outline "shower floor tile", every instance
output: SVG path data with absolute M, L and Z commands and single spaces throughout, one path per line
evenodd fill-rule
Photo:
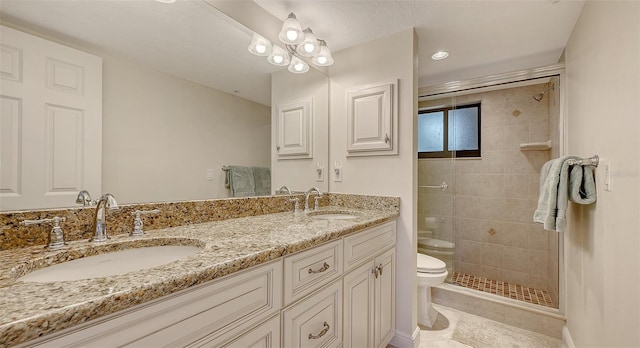
M 476 276 L 462 273 L 454 272 L 450 280 L 453 283 L 468 288 L 498 295 L 504 297 L 553 308 L 557 308 L 547 291 L 533 288 L 523 287 L 523 286 Z

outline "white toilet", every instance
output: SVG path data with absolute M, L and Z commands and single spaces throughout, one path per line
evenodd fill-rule
M 418 323 L 423 326 L 431 328 L 437 319 L 438 313 L 432 306 L 431 295 L 431 287 L 437 286 L 443 283 L 448 274 L 445 262 L 430 256 L 418 253 L 417 256 L 417 277 L 418 291 L 417 295 L 418 299 Z

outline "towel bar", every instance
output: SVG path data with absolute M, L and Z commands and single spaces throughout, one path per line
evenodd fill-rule
M 599 157 L 598 155 L 594 155 L 593 157 L 581 159 L 577 160 L 577 159 L 568 160 L 567 163 L 570 165 L 580 165 L 584 166 L 587 165 L 597 167 L 599 163 Z
M 417 186 L 420 188 L 433 188 L 440 189 L 443 191 L 447 189 L 448 188 L 448 184 L 447 183 L 443 181 L 440 185 L 431 185 Z

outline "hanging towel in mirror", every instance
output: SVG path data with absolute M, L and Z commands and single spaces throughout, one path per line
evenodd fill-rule
M 259 196 L 267 195 L 271 195 L 271 181 L 270 168 L 262 167 L 252 167 L 254 177 L 255 187 L 255 194 Z
M 253 170 L 251 167 L 237 166 L 229 166 L 229 170 L 226 172 L 225 181 L 225 186 L 231 189 L 232 195 L 234 197 L 239 197 L 256 196 Z

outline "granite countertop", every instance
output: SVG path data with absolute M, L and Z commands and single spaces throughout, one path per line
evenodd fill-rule
M 367 210 L 338 207 L 324 207 L 321 211 L 342 212 L 346 210 L 356 215 L 356 219 L 342 220 L 317 220 L 303 214 L 297 217 L 291 212 L 264 215 L 167 228 L 150 231 L 144 238 L 132 238 L 126 235 L 115 236 L 107 242 L 97 245 L 84 241 L 70 241 L 64 251 L 47 251 L 41 246 L 10 250 L 0 252 L 0 347 L 11 346 L 127 308 L 131 307 L 195 285 L 339 238 L 343 236 L 397 218 L 397 212 Z M 37 283 L 17 281 L 19 277 L 31 271 L 64 261 L 106 252 L 138 247 L 156 245 L 198 245 L 204 249 L 194 255 L 161 266 L 114 276 L 84 280 Z

